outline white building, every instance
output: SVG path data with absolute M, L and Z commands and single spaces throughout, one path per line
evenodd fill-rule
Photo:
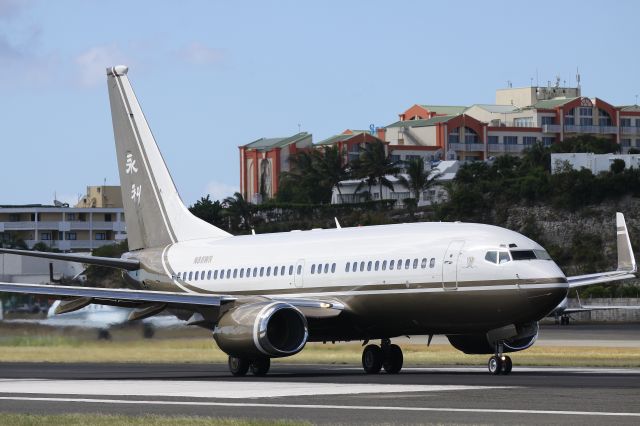
M 460 161 L 442 161 L 433 168 L 432 178 L 435 178 L 437 183 L 427 190 L 422 192 L 418 201 L 418 206 L 423 206 L 446 201 L 447 197 L 447 193 L 442 184 L 453 180 L 460 166 Z M 362 202 L 367 200 L 369 187 L 360 179 L 353 179 L 340 182 L 340 189 L 334 186 L 331 204 L 336 204 Z M 392 191 L 385 186 L 375 185 L 371 187 L 371 200 L 396 200 L 396 207 L 402 207 L 404 199 L 413 197 L 409 190 L 401 184 L 398 178 L 394 176 L 388 176 L 387 179 L 392 183 L 394 190 Z M 380 191 L 382 195 L 380 199 Z
M 574 169 L 579 170 L 585 168 L 589 170 L 594 174 L 610 171 L 611 166 L 616 159 L 625 161 L 625 168 L 640 168 L 640 154 L 605 154 L 583 153 L 558 153 L 556 154 L 551 154 L 551 172 L 556 173 L 568 165 Z

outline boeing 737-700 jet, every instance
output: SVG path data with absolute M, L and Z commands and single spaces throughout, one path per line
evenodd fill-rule
M 369 344 L 363 349 L 362 364 L 366 373 L 377 373 L 383 368 L 389 373 L 399 373 L 403 363 L 402 350 L 390 340 L 397 336 L 445 334 L 454 347 L 466 353 L 492 354 L 487 367 L 492 374 L 509 374 L 513 364 L 505 353 L 526 349 L 536 341 L 539 320 L 557 306 L 571 287 L 634 278 L 636 265 L 624 219 L 620 212 L 617 217 L 618 270 L 567 278 L 539 244 L 513 231 L 494 226 L 468 223 L 417 223 L 239 236 L 234 236 L 193 216 L 182 202 L 130 84 L 126 65 L 107 68 L 108 87 L 130 252 L 119 259 L 1 249 L 2 252 L 59 259 L 120 268 L 134 290 L 0 283 L 0 291 L 48 295 L 64 299 L 57 312 L 71 312 L 93 303 L 133 308 L 130 319 L 146 318 L 167 310 L 190 324 L 210 328 L 218 345 L 228 356 L 232 375 L 267 374 L 271 358 L 291 356 L 301 351 L 308 341 L 380 341 L 381 345 Z

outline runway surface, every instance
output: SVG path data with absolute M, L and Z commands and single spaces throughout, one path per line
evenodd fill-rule
M 198 415 L 202 416 L 305 420 L 320 424 L 339 423 L 367 423 L 548 424 L 640 424 L 640 369 L 525 368 L 516 366 L 511 376 L 490 376 L 484 367 L 405 368 L 400 375 L 364 375 L 359 366 L 299 365 L 276 364 L 267 377 L 231 378 L 225 365 L 191 364 L 176 365 L 142 364 L 46 364 L 17 363 L 0 365 L 0 411 L 34 413 L 100 412 L 129 414 Z

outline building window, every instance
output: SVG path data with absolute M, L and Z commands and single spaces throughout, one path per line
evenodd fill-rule
M 95 239 L 98 240 L 106 240 L 106 234 L 103 232 L 97 232 L 95 235 Z
M 593 115 L 593 111 L 592 108 L 588 107 L 581 107 L 580 110 L 580 115 L 583 117 L 590 117 Z
M 523 145 L 533 145 L 536 141 L 536 137 L 530 136 L 524 136 L 523 139 Z
M 112 217 L 111 213 L 105 213 L 104 218 L 105 222 L 110 222 L 112 221 Z
M 467 127 L 465 127 L 465 143 L 468 144 L 473 144 L 478 143 L 478 136 L 476 132 L 472 129 Z
M 516 136 L 503 136 L 503 141 L 505 145 L 517 145 L 518 141 L 518 137 Z
M 555 117 L 551 116 L 542 116 L 541 119 L 541 124 L 544 125 L 551 125 L 555 124 Z
M 621 127 L 631 127 L 631 119 L 629 118 L 622 118 L 621 117 L 620 122 Z
M 591 117 L 581 117 L 580 120 L 580 125 L 583 126 L 592 126 L 593 124 L 593 118 Z
M 631 139 L 621 139 L 621 146 L 624 147 L 630 147 L 631 145 Z
M 543 145 L 546 147 L 550 146 L 555 143 L 555 137 L 543 137 L 542 140 Z
M 454 129 L 448 136 L 448 142 L 451 143 L 459 143 L 459 129 Z
M 48 232 L 42 232 L 40 235 L 40 239 L 44 241 L 47 241 L 51 239 L 51 234 Z
M 76 232 L 66 232 L 66 240 L 77 240 L 77 236 Z
M 574 125 L 575 123 L 575 117 L 574 119 L 575 113 L 575 109 L 570 109 L 572 110 L 568 111 L 564 118 L 564 124 L 567 125 Z
M 488 136 L 488 144 L 498 144 L 499 142 L 499 136 Z
M 531 117 L 522 117 L 518 118 L 514 118 L 514 126 L 517 127 L 533 127 L 533 118 Z
M 66 219 L 69 221 L 75 221 L 76 219 L 76 214 L 74 213 L 67 213 L 66 215 Z

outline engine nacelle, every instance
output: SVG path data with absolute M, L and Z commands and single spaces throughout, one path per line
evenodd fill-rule
M 223 314 L 215 327 L 213 335 L 216 342 L 221 349 L 229 355 L 242 358 L 261 357 L 281 357 L 293 355 L 299 352 L 307 342 L 308 330 L 306 318 L 297 308 L 287 303 L 267 301 L 240 305 L 231 309 Z
M 495 342 L 490 339 L 491 333 L 485 334 L 455 335 L 447 335 L 449 342 L 457 349 L 467 354 L 491 354 L 495 353 Z M 512 336 L 503 340 L 503 352 L 515 352 L 527 349 L 535 343 L 538 335 L 538 322 L 515 326 L 515 334 Z

